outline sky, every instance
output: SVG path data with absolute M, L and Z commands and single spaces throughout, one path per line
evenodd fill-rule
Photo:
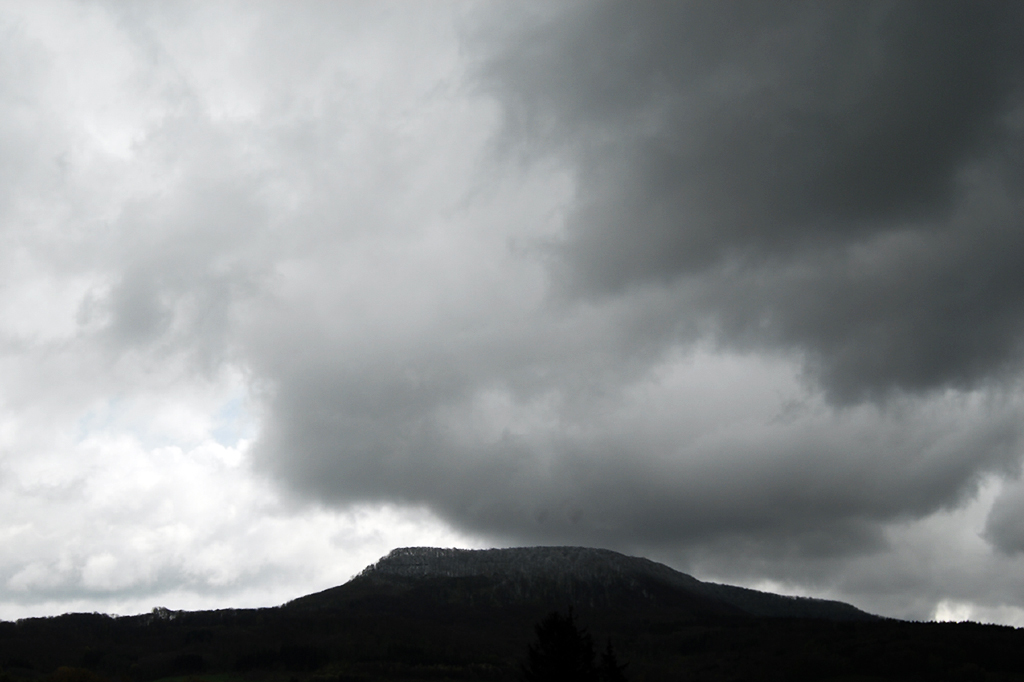
M 0 619 L 83 611 L 115 613 L 275 605 L 343 582 L 396 546 L 594 545 L 655 559 L 702 579 L 843 601 L 891 617 L 1024 624 L 1024 7 L 1015 2 L 333 2 L 0 1 Z

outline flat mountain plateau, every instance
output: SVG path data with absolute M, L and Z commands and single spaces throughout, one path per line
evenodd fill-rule
M 610 642 L 632 682 L 672 680 L 825 680 L 852 682 L 874 680 L 1024 680 L 1024 630 L 975 624 L 913 623 L 876 617 L 841 602 L 783 596 L 701 581 L 658 563 L 605 550 L 568 546 L 485 550 L 407 548 L 395 550 L 345 584 L 274 608 L 183 612 L 157 608 L 145 615 L 116 617 L 99 614 L 73 614 L 0 623 L 0 682 L 235 682 L 368 682 L 372 680 L 517 680 L 537 623 L 552 611 L 572 612 L 600 651 Z

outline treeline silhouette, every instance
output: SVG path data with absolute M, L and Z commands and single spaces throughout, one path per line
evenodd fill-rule
M 582 662 L 580 679 L 640 682 L 678 680 L 717 682 L 721 680 L 954 680 L 987 681 L 1024 680 L 1024 630 L 990 625 L 888 621 L 835 622 L 803 619 L 695 616 L 667 611 L 591 608 L 581 604 L 567 616 L 566 605 L 534 603 L 480 607 L 468 591 L 458 600 L 459 584 L 447 583 L 445 602 L 429 599 L 430 585 L 415 594 L 353 592 L 350 599 L 337 599 L 330 607 L 174 612 L 159 608 L 147 615 L 117 618 L 98 614 L 75 614 L 0 623 L 0 682 L 145 682 L 171 678 L 183 681 L 328 682 L 427 680 L 546 680 L 545 651 L 559 649 L 550 643 L 561 638 Z

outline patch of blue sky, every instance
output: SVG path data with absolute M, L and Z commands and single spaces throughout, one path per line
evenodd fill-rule
M 76 420 L 73 430 L 73 441 L 79 444 L 99 436 L 128 436 L 146 450 L 172 445 L 186 448 L 198 445 L 205 440 L 211 439 L 226 447 L 237 447 L 240 441 L 253 439 L 257 431 L 256 419 L 247 407 L 249 398 L 243 391 L 232 392 L 224 402 L 209 404 L 206 418 L 200 405 L 195 405 L 182 409 L 174 403 L 155 406 L 149 401 L 138 402 L 123 396 L 109 398 L 94 405 Z
M 127 408 L 127 403 L 122 397 L 114 397 L 103 401 L 100 405 L 87 411 L 76 420 L 74 432 L 74 439 L 76 443 L 81 443 L 98 433 L 109 432 L 116 428 Z
M 227 447 L 234 447 L 242 440 L 248 440 L 254 438 L 256 431 L 256 425 L 254 417 L 246 408 L 246 396 L 238 395 L 223 403 L 215 418 L 211 434 L 218 443 Z

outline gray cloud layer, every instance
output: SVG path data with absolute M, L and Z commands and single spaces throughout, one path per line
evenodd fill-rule
M 1018 365 L 1021 348 L 1021 148 L 1024 132 L 1022 10 L 1016 3 L 899 2 L 895 3 L 651 3 L 578 3 L 513 31 L 483 69 L 482 85 L 504 101 L 511 135 L 526 133 L 541 150 L 567 154 L 580 172 L 579 199 L 558 257 L 569 287 L 583 295 L 611 295 L 628 287 L 691 278 L 704 288 L 703 312 L 714 319 L 724 342 L 749 347 L 786 347 L 806 352 L 809 366 L 836 399 L 855 399 L 899 389 L 912 391 L 973 386 Z
M 246 403 L 257 426 L 251 454 L 260 471 L 295 500 L 345 509 L 363 503 L 427 507 L 458 529 L 495 541 L 596 544 L 651 553 L 739 580 L 786 579 L 875 605 L 900 597 L 887 613 L 927 617 L 943 597 L 1018 608 L 1022 439 L 1024 55 L 1021 6 L 1012 3 L 872 2 L 515 3 L 478 6 L 346 4 L 61 5 L 75 27 L 30 12 L 1 25 L 27 76 L 4 78 L 0 204 L 4 307 L 1 407 L 18 425 L 3 450 L 51 453 L 50 424 L 68 424 L 67 451 L 92 446 L 106 481 L 121 481 L 117 461 L 140 456 L 158 471 L 165 442 L 204 458 L 196 439 L 212 425 L 144 430 L 118 411 L 118 395 L 160 424 L 178 424 L 154 404 L 191 404 L 200 414 Z M 72 594 L 77 563 L 40 560 L 31 566 L 4 564 L 10 588 Z M 102 553 L 81 551 L 95 585 L 131 592 L 137 583 L 114 580 L 133 559 L 104 544 Z M 262 492 L 234 470 L 250 452 L 239 445 L 211 481 L 238 480 L 240 506 L 258 517 Z M 200 571 L 183 559 L 150 567 L 162 584 L 216 574 L 222 560 L 212 551 Z M 7 482 L 44 480 L 29 455 L 12 456 Z M 54 485 L 72 501 L 75 494 L 54 454 Z M 133 447 L 109 445 L 134 427 L 142 433 Z M 34 291 L 52 292 L 50 307 L 34 305 Z

